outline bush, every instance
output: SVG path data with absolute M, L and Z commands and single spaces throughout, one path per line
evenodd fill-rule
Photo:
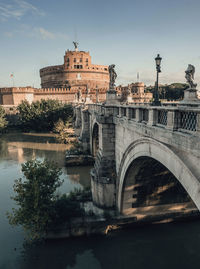
M 66 143 L 72 142 L 70 138 L 74 136 L 74 129 L 73 129 L 71 124 L 70 121 L 64 121 L 61 119 L 59 119 L 55 124 L 53 130 L 53 132 L 57 134 L 57 138 L 59 142 L 67 144 Z
M 53 213 L 52 218 L 52 225 L 50 226 L 54 227 L 56 225 L 60 225 L 70 220 L 71 218 L 84 216 L 84 210 L 81 208 L 80 203 L 77 199 L 74 199 L 71 195 L 67 195 L 65 194 L 58 198 L 54 204 L 54 210 L 51 212 Z
M 16 195 L 12 198 L 18 206 L 17 210 L 14 207 L 12 213 L 7 213 L 10 225 L 22 225 L 22 226 L 32 239 L 37 239 L 41 238 L 56 225 L 59 225 L 69 220 L 74 217 L 79 217 L 84 216 L 84 211 L 81 207 L 80 202 L 87 200 L 91 197 L 91 192 L 89 188 L 82 190 L 77 189 L 67 195 L 65 194 L 61 196 L 56 195 L 56 190 L 64 182 L 60 179 L 61 171 L 54 163 L 52 163 L 45 161 L 41 162 L 37 160 L 31 160 L 22 165 L 22 171 L 24 175 L 22 178 L 15 180 L 14 189 Z
M 54 204 L 57 199 L 57 195 L 55 193 L 56 189 L 61 185 L 63 181 L 58 177 L 61 175 L 61 171 L 54 163 L 50 163 L 46 161 L 41 162 L 36 160 L 31 160 L 22 165 L 22 171 L 25 177 L 15 180 L 14 189 L 16 195 L 13 197 L 11 197 L 16 203 L 19 207 L 13 210 L 12 214 L 8 214 L 9 221 L 11 225 L 22 225 L 25 230 L 29 232 L 32 238 L 38 238 L 45 234 L 51 224 L 52 220 L 51 216 L 54 209 Z
M 64 120 L 65 121 L 72 117 L 73 113 L 72 106 L 68 104 L 63 104 L 61 103 L 57 100 L 53 100 L 47 99 L 49 100 L 43 100 L 34 102 L 30 104 L 26 101 L 24 101 L 19 105 L 17 109 L 19 113 L 19 117 L 22 128 L 27 129 L 25 130 L 45 131 L 49 131 L 53 130 L 54 124 L 60 119 Z
M 79 141 L 77 140 L 79 139 L 75 139 L 72 143 L 72 147 L 68 150 L 66 152 L 66 156 L 74 155 L 89 154 L 89 150 L 88 152 L 85 151 L 81 142 Z
M 70 192 L 68 196 L 69 198 L 70 199 L 76 201 L 74 200 L 82 202 L 88 201 L 92 199 L 91 189 L 90 187 L 86 187 L 83 189 L 75 189 L 74 191 Z
M 8 123 L 6 120 L 5 116 L 6 116 L 4 108 L 1 106 L 0 107 L 0 132 L 1 132 L 7 127 Z

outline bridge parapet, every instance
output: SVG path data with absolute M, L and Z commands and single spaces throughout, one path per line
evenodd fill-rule
M 183 132 L 195 132 L 200 133 L 200 108 L 187 107 L 169 106 L 153 107 L 149 105 L 122 105 L 110 106 L 98 104 L 90 104 L 89 107 L 89 112 L 95 114 L 104 116 L 108 116 L 112 115 L 112 116 L 120 118 L 125 117 L 128 119 L 146 124 L 150 126 L 156 126 L 171 130 Z

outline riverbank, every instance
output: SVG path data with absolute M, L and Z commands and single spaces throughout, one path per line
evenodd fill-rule
M 198 210 L 193 207 L 191 203 L 184 203 L 178 204 L 165 205 L 150 207 L 138 208 L 135 210 L 135 214 L 133 214 L 126 216 L 121 215 L 115 216 L 114 211 L 110 211 L 110 215 L 108 212 L 104 218 L 105 212 L 102 210 L 96 208 L 98 215 L 89 216 L 81 218 L 74 218 L 69 222 L 61 226 L 54 229 L 47 234 L 46 239 L 60 239 L 74 237 L 87 236 L 101 234 L 107 234 L 115 230 L 130 228 L 133 228 L 139 226 L 155 224 L 174 222 L 195 220 L 196 219 L 200 219 L 200 214 Z

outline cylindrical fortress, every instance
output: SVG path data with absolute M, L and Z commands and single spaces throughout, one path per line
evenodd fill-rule
M 89 52 L 74 50 L 76 51 L 72 51 L 66 50 L 64 58 L 64 65 L 51 66 L 40 69 L 41 85 L 42 88 L 69 88 L 77 85 L 79 89 L 83 89 L 87 88 L 92 89 L 100 88 L 109 89 L 109 77 L 108 66 L 100 65 L 95 65 L 91 63 L 91 57 Z

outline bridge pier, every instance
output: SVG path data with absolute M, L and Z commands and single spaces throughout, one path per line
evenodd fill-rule
M 86 152 L 90 152 L 90 116 L 87 108 L 81 110 L 81 118 L 82 126 L 80 136 L 80 141 L 82 142 L 83 150 Z
M 75 122 L 74 124 L 75 128 L 80 128 L 81 126 L 81 106 L 80 105 L 75 107 L 74 108 Z
M 115 151 L 115 126 L 113 122 L 113 115 L 109 115 L 105 116 L 101 116 L 96 119 L 99 125 L 99 149 L 96 158 L 94 167 L 91 172 L 91 182 L 93 202 L 98 206 L 104 208 L 113 208 L 116 203 L 115 199 L 116 179 Z M 107 113 L 106 109 L 104 113 Z

